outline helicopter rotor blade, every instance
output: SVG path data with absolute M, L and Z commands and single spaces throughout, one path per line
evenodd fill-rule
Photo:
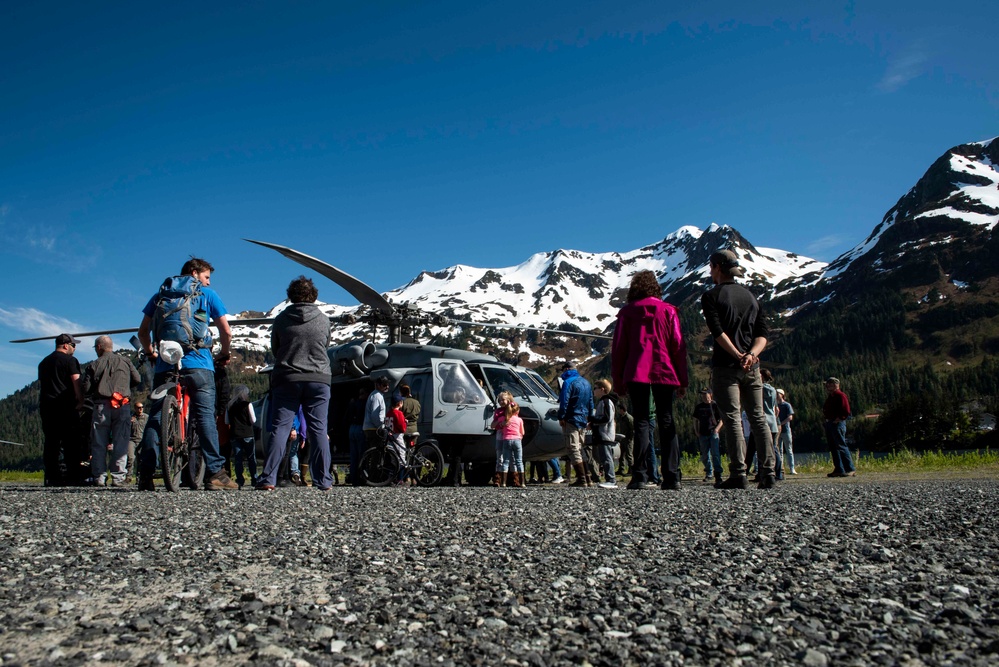
M 524 325 L 520 325 L 496 323 L 485 323 L 457 320 L 448 320 L 452 324 L 466 326 L 470 326 L 527 330 L 553 334 L 587 338 L 593 338 L 611 340 L 612 336 L 582 332 L 577 332 L 542 328 Z
M 139 329 L 136 327 L 118 329 L 71 333 L 74 338 L 79 338 L 106 335 L 112 335 L 130 333 L 136 333 Z M 232 326 L 248 326 L 268 324 L 272 324 L 275 318 L 256 318 L 234 319 L 227 318 L 228 323 Z M 54 334 L 52 335 L 8 341 L 11 343 L 25 343 L 49 340 L 53 340 L 62 334 Z
M 71 333 L 70 335 L 76 338 L 106 335 L 110 335 L 128 333 L 134 333 L 139 330 L 135 327 L 132 328 L 86 332 Z M 11 343 L 24 343 L 51 340 L 55 340 L 59 334 L 8 341 Z
M 394 307 L 384 297 L 362 281 L 321 260 L 284 246 L 250 239 L 243 239 L 249 242 L 272 249 L 292 260 L 316 271 L 331 280 L 344 289 L 360 302 L 387 315 L 393 315 L 395 311 Z

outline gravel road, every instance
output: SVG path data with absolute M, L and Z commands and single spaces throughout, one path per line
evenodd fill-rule
M 31 485 L 0 485 L 0 664 L 226 664 L 351 665 L 381 664 L 586 665 L 709 664 L 902 665 L 995 664 L 999 661 L 999 480 L 889 481 L 858 478 L 849 480 L 793 479 L 773 491 L 717 491 L 696 481 L 677 492 L 538 487 L 518 489 L 358 489 L 339 487 L 325 494 L 309 488 L 145 494 L 125 489 L 47 490 Z

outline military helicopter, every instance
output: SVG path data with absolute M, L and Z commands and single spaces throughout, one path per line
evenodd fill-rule
M 349 316 L 342 324 L 370 323 L 373 337 L 384 327 L 388 335 L 385 343 L 357 339 L 328 349 L 332 372 L 329 424 L 334 464 L 346 464 L 349 423 L 346 418 L 347 406 L 364 385 L 371 386 L 375 377 L 389 377 L 391 394 L 400 385 L 407 384 L 422 408 L 418 424 L 419 442 L 433 440 L 447 456 L 458 455 L 466 465 L 466 478 L 470 484 L 485 484 L 494 472 L 495 436 L 489 427 L 497 394 L 508 390 L 520 405 L 520 415 L 525 423 L 523 460 L 547 460 L 565 453 L 564 440 L 557 416 L 558 395 L 535 370 L 503 362 L 494 355 L 419 343 L 413 334 L 419 327 L 456 325 L 531 330 L 567 336 L 610 339 L 605 335 L 508 324 L 482 323 L 452 319 L 438 313 L 426 313 L 408 304 L 394 305 L 366 284 L 323 261 L 282 245 L 245 239 L 250 242 L 274 250 L 332 280 L 369 309 L 361 317 Z M 240 320 L 232 320 L 234 327 L 245 323 Z

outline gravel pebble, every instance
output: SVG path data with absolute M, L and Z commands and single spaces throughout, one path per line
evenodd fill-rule
M 797 478 L 770 492 L 719 492 L 695 482 L 676 492 L 531 487 L 525 490 L 463 489 L 282 489 L 274 493 L 227 492 L 142 493 L 117 489 L 48 490 L 32 485 L 0 484 L 0 665 L 102 662 L 121 664 L 393 665 L 397 664 L 626 665 L 845 664 L 994 665 L 999 650 L 999 485 L 995 480 L 877 481 L 860 478 L 839 483 Z

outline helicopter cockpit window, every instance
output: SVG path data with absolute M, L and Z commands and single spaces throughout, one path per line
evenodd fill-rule
M 443 403 L 460 404 L 483 404 L 487 402 L 487 398 L 483 390 L 465 366 L 460 363 L 445 363 L 438 364 L 437 370 L 440 382 L 440 399 Z
M 531 392 L 524 385 L 516 373 L 507 368 L 494 366 L 483 366 L 482 369 L 484 373 L 486 381 L 492 390 L 494 396 L 502 392 L 509 392 L 515 397 L 529 396 Z
M 525 371 L 521 371 L 517 374 L 531 390 L 533 394 L 541 398 L 550 400 L 554 399 L 557 400 L 557 396 L 555 396 L 549 387 L 538 377 Z

